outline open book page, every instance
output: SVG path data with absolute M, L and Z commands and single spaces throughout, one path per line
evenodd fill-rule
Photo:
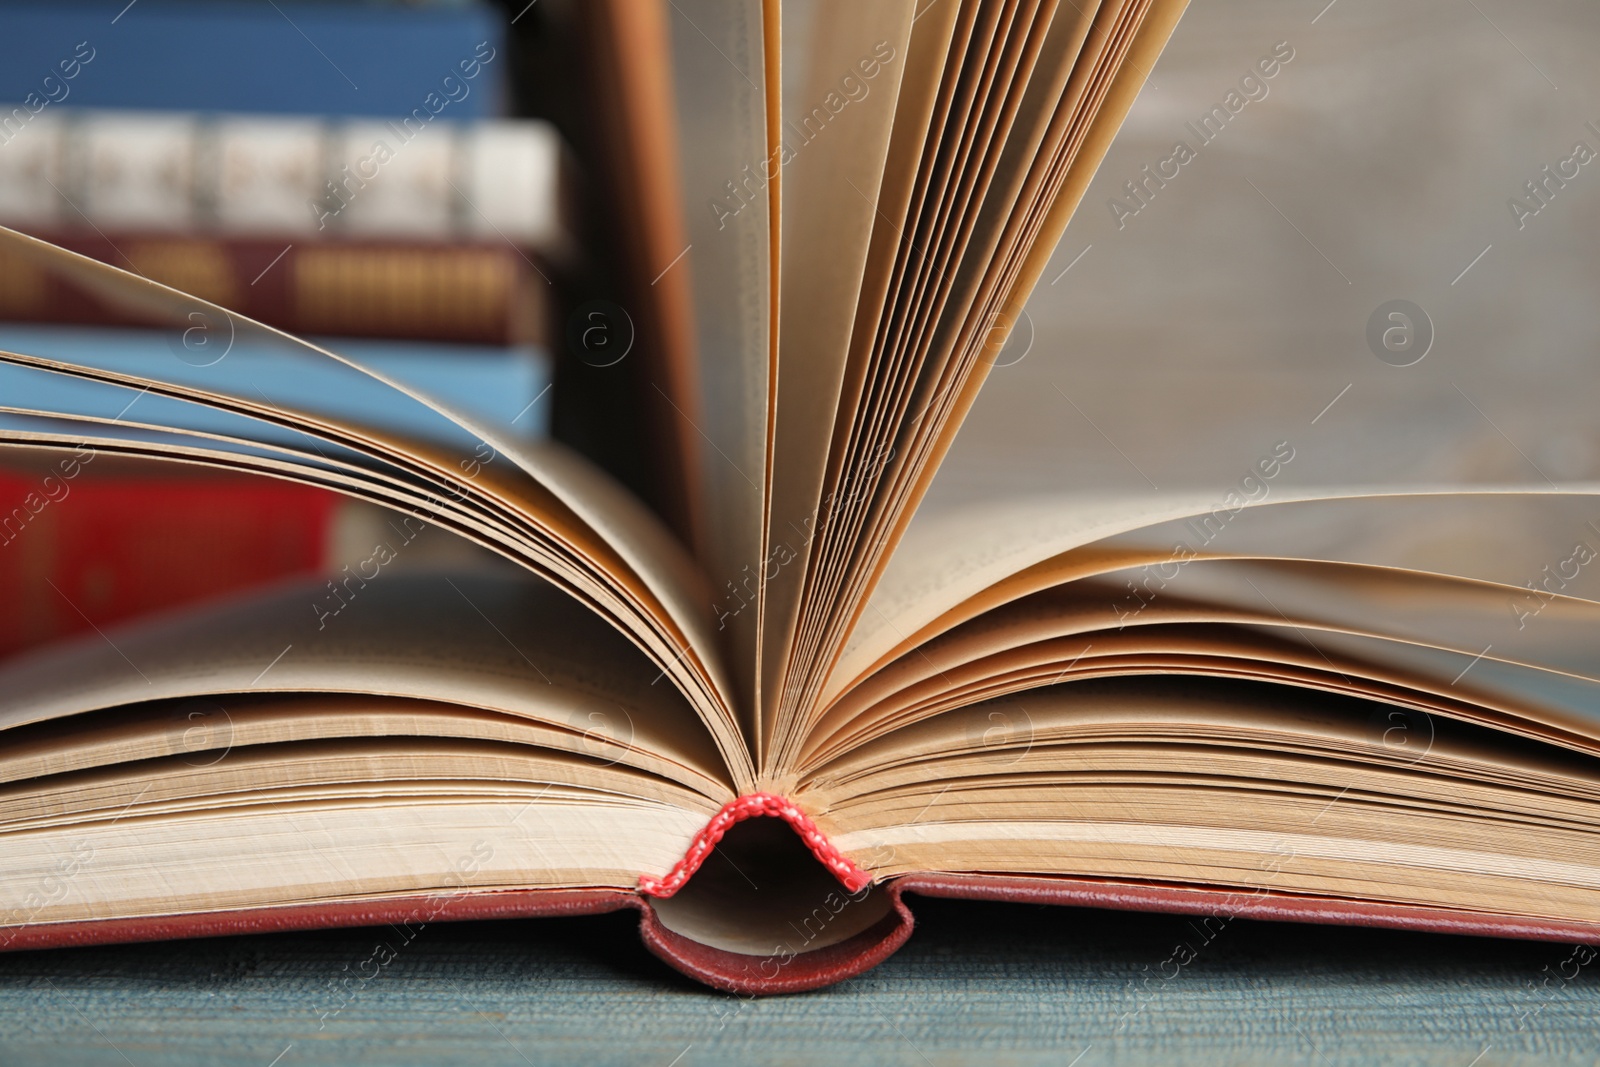
M 78 416 L 71 419 L 24 414 L 0 414 L 1 447 L 11 462 L 27 465 L 39 473 L 39 484 L 22 499 L 24 514 L 40 509 L 49 498 L 63 499 L 86 464 L 99 460 L 96 470 L 119 469 L 128 474 L 149 474 L 150 460 L 178 461 L 189 472 L 212 470 L 263 475 L 330 490 L 379 508 L 407 537 L 434 526 L 455 536 L 463 549 L 472 544 L 526 566 L 533 547 L 476 512 L 447 503 L 414 486 L 404 473 L 355 453 L 348 461 L 338 446 L 323 440 L 309 456 L 295 449 L 257 445 L 247 437 L 237 438 L 188 431 L 176 432 L 117 418 Z M 614 591 L 588 580 L 556 579 L 556 583 L 593 600 L 614 597 Z M 9 515 L 15 531 L 18 517 Z
M 844 803 L 873 789 L 898 789 L 928 782 L 926 761 L 961 762 L 983 776 L 1004 775 L 1037 755 L 1049 761 L 1048 748 L 1062 742 L 1093 743 L 1150 741 L 1171 742 L 1184 737 L 1236 743 L 1239 749 L 1315 747 L 1343 751 L 1360 760 L 1401 769 L 1426 757 L 1432 766 L 1468 770 L 1506 782 L 1522 776 L 1560 783 L 1565 792 L 1593 795 L 1597 781 L 1593 765 L 1582 755 L 1441 721 L 1430 739 L 1421 716 L 1374 716 L 1366 703 L 1320 694 L 1284 694 L 1266 686 L 1189 679 L 1147 678 L 1092 681 L 1077 687 L 1004 699 L 915 725 L 897 736 L 870 743 L 829 764 L 823 789 Z M 974 751 L 969 734 L 976 723 L 987 729 L 1010 718 L 1026 728 L 994 731 L 989 738 L 996 743 Z M 1382 737 L 1398 722 L 1407 726 Z
M 1049 15 L 1033 20 L 1035 12 L 983 13 L 957 29 L 965 38 L 970 69 L 950 98 L 943 158 L 931 171 L 916 225 L 906 229 L 911 246 L 922 251 L 892 285 L 883 324 L 893 324 L 875 345 L 883 369 L 865 379 L 864 427 L 839 471 L 856 486 L 817 553 L 818 563 L 807 581 L 807 624 L 798 637 L 795 668 L 783 697 L 796 722 L 781 750 L 792 756 L 805 716 L 817 707 L 828 671 L 914 498 L 912 490 L 940 438 L 1005 297 L 1019 277 L 1031 286 L 1035 274 L 1021 271 L 1026 244 L 1036 237 L 1048 244 L 1059 230 L 1044 234 L 1040 227 L 1054 219 L 1063 225 L 1071 206 L 1051 211 L 1074 168 L 1093 172 L 1103 148 L 1093 131 L 1114 129 L 1144 74 L 1123 62 L 1136 55 L 1153 60 L 1182 5 L 1127 4 L 1101 9 L 1080 51 L 1065 47 L 1082 27 L 1069 14 L 1052 42 Z M 1024 150 L 1005 153 L 1034 137 L 1041 146 L 1037 159 Z M 985 278 L 958 293 L 950 287 L 956 277 Z M 1036 93 L 1059 96 L 1054 103 L 1023 104 Z M 1056 69 L 1038 68 L 1041 55 Z
M 835 461 L 835 469 L 854 474 L 861 460 L 848 454 L 866 447 L 892 454 L 892 439 L 885 439 L 903 414 L 918 368 L 905 349 L 915 350 L 918 320 L 937 311 L 940 282 L 960 263 L 962 206 L 982 198 L 985 149 L 1005 143 L 1008 97 L 1029 85 L 1030 67 L 1017 61 L 1037 49 L 1029 45 L 1051 25 L 1049 9 L 967 6 L 955 29 L 927 142 L 921 146 L 914 216 L 908 221 L 890 297 L 879 320 L 870 326 L 875 339 L 862 372 L 864 393 L 846 395 L 853 408 L 843 414 L 838 438 L 845 439 L 847 455 Z M 809 624 L 801 636 L 796 670 L 787 687 L 786 706 L 792 708 L 808 683 L 813 647 L 829 624 L 827 601 L 841 580 L 854 542 L 860 540 L 859 517 L 875 489 L 872 472 L 841 501 L 835 500 L 817 552 L 818 565 L 808 577 Z M 1075 52 L 1059 57 L 1066 67 L 1079 58 Z
M 9 431 L 6 447 L 19 451 L 22 441 L 47 441 L 104 451 L 136 451 L 210 464 L 230 464 L 333 488 L 402 509 L 409 513 L 442 515 L 459 530 L 506 553 L 508 547 L 494 538 L 515 536 L 513 529 L 456 499 L 438 494 L 438 484 L 379 453 L 340 443 L 280 419 L 270 420 L 161 392 L 127 381 L 84 378 L 41 356 L 8 355 L 0 361 L 0 395 L 8 402 L 0 408 Z M 280 369 L 287 361 L 270 348 L 236 344 L 230 369 L 252 384 L 250 392 L 264 403 L 271 403 L 255 383 L 255 370 Z M 370 388 L 354 394 L 383 397 L 383 391 Z M 302 403 L 318 394 L 309 389 L 300 396 Z M 335 373 L 332 378 L 348 386 L 350 379 Z M 336 394 L 342 402 L 353 394 L 342 389 Z M 313 385 L 319 375 L 306 375 Z
M 7 437 L 41 447 L 52 442 L 61 449 L 108 449 L 132 455 L 205 463 L 230 469 L 256 471 L 330 488 L 400 510 L 406 521 L 452 529 L 547 575 L 568 592 L 581 598 L 650 653 L 681 689 L 695 696 L 733 767 L 742 765 L 746 749 L 731 715 L 717 699 L 716 690 L 700 685 L 688 645 L 680 647 L 681 637 L 669 630 L 664 640 L 653 627 L 658 617 L 650 613 L 648 590 L 623 567 L 600 572 L 575 568 L 571 555 L 553 554 L 535 540 L 495 522 L 441 505 L 433 493 L 386 492 L 333 472 L 318 472 L 308 464 L 261 456 L 262 450 L 248 446 L 197 448 L 191 440 L 172 443 L 173 436 L 121 426 L 64 432 L 57 428 L 18 426 L 7 429 Z M 626 495 L 597 478 L 598 501 L 624 515 L 638 506 Z M 572 463 L 581 480 L 594 474 L 558 449 L 546 448 L 543 457 L 551 469 Z M 603 560 L 610 554 L 605 542 L 590 540 L 591 550 Z M 576 529 L 564 543 L 583 544 L 586 530 L 574 523 Z M 525 510 L 529 499 L 524 488 L 518 507 Z M 558 504 L 547 511 L 547 516 L 560 513 Z M 672 547 L 663 533 L 662 544 Z
M 856 311 L 825 474 L 825 511 L 820 510 L 806 536 L 815 536 L 817 526 L 845 510 L 859 491 L 840 481 L 851 452 L 850 443 L 858 432 L 858 419 L 852 416 L 860 409 L 880 325 L 897 271 L 918 250 L 904 238 L 915 199 L 924 195 L 927 173 L 922 149 L 934 127 L 943 125 L 942 112 L 948 108 L 954 85 L 946 76 L 955 41 L 969 34 L 975 11 L 970 5 L 944 0 L 921 9 L 912 23 L 884 173 L 875 205 L 875 216 Z
M 1426 903 L 1537 916 L 1594 917 L 1600 860 L 1592 829 L 1600 791 L 1591 760 L 1439 720 L 1425 739 L 1387 717 L 1382 706 L 1237 684 L 1179 679 L 1138 679 L 1068 687 L 1001 701 L 935 720 L 838 765 L 825 790 L 834 803 L 822 822 L 843 831 L 837 843 L 877 871 L 939 870 L 1062 873 Z
M 1486 487 L 1455 491 L 1441 487 L 1426 491 L 1296 488 L 1262 493 L 1267 482 L 1256 475 L 1250 495 L 1236 488 L 1216 498 L 1182 492 L 1115 498 L 1076 495 L 1042 496 L 923 517 L 912 529 L 891 562 L 841 661 L 832 693 L 835 697 L 874 666 L 938 631 L 1026 593 L 1077 577 L 1086 572 L 1049 562 L 1100 541 L 1115 546 L 1149 545 L 1159 563 L 1177 557 L 1177 567 L 1202 552 L 1277 555 L 1435 569 L 1392 538 L 1374 535 L 1385 514 L 1426 522 L 1431 533 L 1451 516 L 1493 511 L 1503 519 L 1509 502 L 1571 513 L 1600 492 L 1600 486 L 1542 487 Z M 1458 545 L 1451 551 L 1457 574 L 1503 582 L 1515 579 L 1505 566 L 1489 566 L 1488 559 L 1506 560 L 1497 547 L 1517 542 L 1516 559 L 1530 559 L 1551 538 L 1548 528 L 1507 521 L 1493 534 L 1494 553 L 1467 553 Z M 1288 539 L 1309 523 L 1318 529 L 1317 540 Z
M 706 797 L 622 765 L 597 766 L 593 760 L 562 751 L 460 739 L 418 739 L 378 737 L 319 742 L 286 743 L 232 750 L 227 760 L 163 760 L 153 777 L 146 768 L 119 765 L 76 774 L 50 783 L 46 791 L 27 781 L 0 789 L 0 817 L 12 831 L 27 832 L 95 820 L 126 809 L 131 817 L 160 817 L 204 813 L 223 822 L 232 810 L 253 806 L 346 801 L 358 789 L 376 792 L 393 802 L 434 795 L 501 799 L 524 792 L 529 781 L 580 790 L 593 790 L 698 812 L 711 809 Z
M 1313 36 L 1264 3 L 1238 11 L 1194 10 L 1136 106 L 975 402 L 855 632 L 827 693 L 860 712 L 951 707 L 1005 685 L 1047 685 L 1081 654 L 1074 671 L 1197 668 L 1203 660 L 1303 684 L 1342 684 L 1329 659 L 1365 686 L 1382 677 L 1384 700 L 1429 699 L 1462 715 L 1486 708 L 1527 715 L 1577 737 L 1590 693 L 1582 627 L 1570 624 L 1594 599 L 1596 455 L 1582 411 L 1595 400 L 1591 375 L 1571 361 L 1584 327 L 1573 318 L 1522 320 L 1513 341 L 1503 307 L 1531 308 L 1572 287 L 1577 251 L 1561 227 L 1504 231 L 1504 193 L 1525 178 L 1507 159 L 1463 184 L 1460 161 L 1481 156 L 1481 130 L 1518 142 L 1571 140 L 1565 127 L 1523 128 L 1550 90 L 1512 53 L 1490 56 L 1463 31 L 1451 30 L 1452 48 L 1343 92 L 1334 54 L 1375 27 L 1372 15 Z M 1246 584 L 1199 590 L 1236 570 L 1180 561 L 1188 555 L 1324 560 L 1490 581 L 1471 633 L 1457 607 L 1473 586 L 1328 568 L 1293 597 L 1248 578 L 1303 627 L 1316 647 L 1287 632 L 1283 648 L 1261 642 L 1285 621 Z M 1378 224 L 1364 208 L 1382 182 L 1361 160 L 1406 160 L 1437 214 L 1430 224 L 1390 206 Z M 1001 604 L 1056 585 L 1082 615 L 1075 637 L 1050 641 Z M 1456 85 L 1469 123 L 1440 130 L 1420 109 L 1383 110 L 1376 101 L 1437 92 Z M 1442 271 L 1438 217 L 1479 220 L 1484 234 Z M 1399 295 L 1424 308 L 1399 331 L 1379 311 Z M 1462 79 L 1453 55 L 1482 53 L 1494 76 Z M 1397 633 L 1406 615 L 1402 590 L 1417 593 L 1423 619 Z M 1372 105 L 1385 117 L 1358 130 L 1340 119 Z M 1243 81 L 1216 78 L 1220 54 L 1236 55 Z M 1023 542 L 1049 531 L 1066 552 Z M 842 707 L 828 747 L 849 736 Z M 1210 636 L 1177 630 L 1185 613 Z M 1195 513 L 1162 516 L 1163 501 Z
M 766 122 L 765 24 L 762 1 L 675 0 L 669 13 L 678 158 L 687 244 L 672 263 L 662 265 L 663 275 L 685 271 L 690 289 L 699 396 L 695 408 L 673 413 L 695 429 L 705 504 L 707 544 L 701 563 L 715 586 L 705 599 L 729 603 L 718 612 L 736 679 L 738 708 L 751 709 L 754 703 L 763 514 L 767 499 L 769 376 L 773 266 L 767 185 L 763 177 L 768 141 Z
M 114 353 L 107 353 L 99 366 L 55 364 L 45 358 L 5 354 L 0 359 L 119 385 L 131 390 L 130 407 L 143 391 L 201 403 L 314 434 L 404 468 L 426 486 L 411 502 L 420 510 L 439 497 L 479 515 L 485 528 L 532 566 L 587 598 L 629 632 L 717 724 L 720 742 L 735 767 L 745 762 L 720 648 L 706 611 L 702 579 L 679 545 L 641 505 L 584 462 L 555 445 L 528 445 L 484 428 L 353 362 L 156 284 L 7 231 L 4 238 L 22 253 L 113 296 L 165 314 L 178 323 L 203 319 L 208 344 L 223 346 L 196 361 L 176 360 L 171 380 L 155 381 L 117 373 Z M 250 359 L 227 360 L 230 345 L 270 351 L 272 358 L 292 361 L 341 390 L 362 391 L 402 412 L 419 433 L 406 437 L 350 421 L 322 403 L 275 404 L 250 378 Z
M 13 875 L 0 890 L 0 907 L 33 923 L 76 922 L 99 918 L 182 914 L 427 894 L 433 897 L 418 910 L 418 922 L 432 921 L 455 894 L 482 890 L 633 885 L 640 870 L 667 870 L 706 818 L 706 811 L 621 793 L 561 786 L 557 761 L 528 761 L 522 766 L 507 765 L 501 787 L 478 796 L 459 788 L 375 798 L 370 781 L 322 791 L 321 796 L 245 805 L 229 812 L 161 813 L 142 818 L 136 808 L 118 821 L 115 808 L 64 833 L 11 833 L 0 838 L 0 860 Z M 85 876 L 75 880 L 72 894 L 40 903 L 31 887 L 45 884 L 75 859 Z
M 761 580 L 766 586 L 761 655 L 763 721 L 757 731 L 758 760 L 767 740 L 784 658 L 792 641 L 806 561 L 805 549 L 818 522 L 823 478 L 858 299 L 893 127 L 917 117 L 914 106 L 902 114 L 900 92 L 914 5 L 910 1 L 865 5 L 830 0 L 802 7 L 809 20 L 797 36 L 807 47 L 789 61 L 806 72 L 792 96 L 786 96 L 777 166 L 784 178 L 780 305 L 791 310 L 779 323 L 772 480 Z
M 449 739 L 534 747 L 585 756 L 603 766 L 632 767 L 713 797 L 725 795 L 726 785 L 650 748 L 620 711 L 576 706 L 563 718 L 558 714 L 535 718 L 452 703 L 366 694 L 262 692 L 223 694 L 123 706 L 6 728 L 6 749 L 0 757 L 0 782 L 18 782 L 138 761 L 179 757 L 188 767 L 206 767 L 222 761 L 235 751 L 255 746 L 370 738 Z
M 924 523 L 907 539 L 874 598 L 875 607 L 844 664 L 850 673 L 834 700 L 898 656 L 918 675 L 929 638 L 1044 590 L 1094 581 L 1081 595 L 1088 613 L 1079 633 L 1121 635 L 1130 624 L 1153 622 L 1176 599 L 1220 610 L 1232 606 L 1198 575 L 1220 573 L 1208 560 L 1273 557 L 1358 565 L 1368 569 L 1370 587 L 1397 597 L 1409 574 L 1436 570 L 1403 545 L 1371 534 L 1388 509 L 1428 531 L 1437 531 L 1441 521 L 1497 512 L 1503 521 L 1485 524 L 1496 547 L 1521 542 L 1495 566 L 1458 566 L 1428 590 L 1416 590 L 1427 618 L 1401 639 L 1436 643 L 1463 621 L 1449 605 L 1455 597 L 1472 595 L 1481 603 L 1481 630 L 1459 635 L 1470 657 L 1498 639 L 1500 651 L 1520 647 L 1522 661 L 1561 671 L 1582 667 L 1582 636 L 1559 624 L 1532 629 L 1526 622 L 1553 600 L 1571 601 L 1558 615 L 1577 625 L 1586 601 L 1572 598 L 1580 589 L 1532 589 L 1515 580 L 1512 562 L 1542 556 L 1550 531 L 1508 519 L 1526 502 L 1548 514 L 1574 514 L 1591 505 L 1596 490 L 1577 486 L 1568 490 L 1477 490 L 1423 494 L 1366 494 L 1308 490 L 1250 503 L 1242 495 L 1196 508 L 1191 503 L 1145 497 L 1117 505 L 1074 498 L 1038 499 Z M 1340 586 L 1355 580 L 1356 571 L 1325 568 L 1295 603 L 1302 613 L 1336 629 L 1393 623 L 1395 612 L 1368 604 L 1366 613 L 1336 610 Z M 1257 590 L 1244 592 L 1267 624 L 1289 609 Z M 982 522 L 994 522 L 1007 536 L 976 540 Z M 863 694 L 894 685 L 886 675 L 870 684 Z M 1026 645 L 1026 632 L 1013 632 L 1005 640 Z M 1296 539 L 1293 531 L 1313 528 L 1316 538 Z M 857 696 L 839 708 L 841 716 L 860 700 Z M 1316 602 L 1325 589 L 1327 605 Z
M 724 800 L 738 787 L 706 726 L 680 692 L 660 681 L 662 672 L 600 616 L 536 578 L 503 573 L 385 573 L 383 566 L 405 550 L 402 530 L 375 551 L 374 564 L 327 581 L 302 580 L 195 611 L 138 622 L 16 659 L 5 665 L 0 730 L 136 703 L 258 693 L 368 694 L 457 705 L 514 715 L 564 731 L 570 751 L 602 753 L 613 762 L 633 763 L 633 752 L 648 753 L 646 768 L 660 774 L 663 759 L 681 768 L 671 776 Z
M 1079 554 L 1076 577 L 981 614 L 912 650 L 869 676 L 835 703 L 812 739 L 811 760 L 824 760 L 919 720 L 1008 692 L 1102 676 L 1176 672 L 1277 682 L 1366 696 L 1590 749 L 1600 730 L 1593 711 L 1600 689 L 1592 655 L 1600 613 L 1591 600 L 1554 594 L 1540 599 L 1539 626 L 1507 628 L 1511 607 L 1532 596 L 1520 587 L 1398 569 L 1303 561 L 1195 556 L 1172 568 L 1170 554 L 1104 552 Z M 1141 577 L 1164 572 L 1170 580 L 1145 586 Z
M 1196 509 L 1192 499 L 1135 498 L 1121 502 L 1077 496 L 1035 498 L 984 511 L 957 512 L 918 523 L 905 543 L 901 562 L 891 567 L 853 652 L 872 646 L 903 652 L 917 642 L 1017 598 L 1118 568 L 1150 567 L 1107 605 L 1118 621 L 1129 621 L 1179 577 L 1187 561 L 1204 556 L 1322 560 L 1450 574 L 1520 588 L 1505 610 L 1521 630 L 1543 602 L 1557 595 L 1588 595 L 1594 591 L 1582 564 L 1600 535 L 1588 525 L 1595 494 L 1578 487 L 1563 491 L 1469 489 L 1422 494 L 1329 495 L 1315 490 L 1269 498 L 1257 480 L 1253 506 L 1240 494 L 1213 500 Z M 997 520 L 1003 530 L 985 530 Z
M 992 261 L 984 266 L 982 280 L 967 279 L 972 302 L 958 329 L 946 321 L 940 349 L 957 357 L 929 386 L 932 398 L 919 402 L 909 454 L 916 460 L 903 466 L 890 506 L 880 518 L 880 542 L 892 546 L 902 536 L 1013 328 L 1023 322 L 1023 307 L 1097 170 L 1186 6 L 1182 1 L 1146 4 L 1125 3 L 1102 6 L 1089 30 L 1085 48 L 1097 61 L 1075 68 L 1065 93 L 1075 106 L 1068 115 L 1054 114 L 1044 136 L 1055 148 L 1027 169 L 1022 199 L 1033 206 L 1022 218 L 979 220 L 992 228 L 1005 222 Z M 858 572 L 852 619 L 858 619 L 868 595 L 891 557 L 879 550 L 871 568 Z M 1023 118 L 1042 118 L 1037 102 L 1022 101 Z

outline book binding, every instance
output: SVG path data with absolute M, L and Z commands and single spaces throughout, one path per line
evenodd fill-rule
M 639 881 L 639 891 L 648 897 L 669 898 L 685 885 L 732 827 L 749 818 L 763 816 L 780 818 L 791 827 L 821 864 L 840 881 L 849 892 L 857 893 L 871 884 L 871 878 L 833 845 L 802 810 L 786 798 L 772 793 L 756 793 L 742 796 L 726 804 L 695 837 L 684 857 L 664 877 L 642 876 Z
M 724 992 L 746 996 L 794 993 L 830 986 L 873 968 L 898 950 L 911 935 L 915 921 L 904 894 L 1005 902 L 1368 927 L 1565 943 L 1600 944 L 1600 924 L 1371 901 L 1353 901 L 1244 889 L 1055 876 L 1034 877 L 925 873 L 897 877 L 870 887 L 889 894 L 890 911 L 879 923 L 846 941 L 810 952 L 754 956 L 706 946 L 664 927 L 643 893 L 604 889 L 462 890 L 360 901 L 291 905 L 233 911 L 15 926 L 0 932 L 0 952 L 200 937 L 391 925 L 421 929 L 431 922 L 595 915 L 631 909 L 639 910 L 641 941 L 651 953 L 691 979 Z

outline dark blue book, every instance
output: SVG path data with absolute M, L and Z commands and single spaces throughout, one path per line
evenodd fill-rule
M 8 106 L 30 100 L 80 106 L 242 112 L 309 113 L 393 118 L 422 108 L 443 118 L 467 121 L 505 113 L 507 70 L 503 14 L 482 3 L 415 5 L 290 0 L 27 0 L 0 4 L 0 102 Z

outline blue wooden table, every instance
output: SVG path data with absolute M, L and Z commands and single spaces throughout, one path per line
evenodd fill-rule
M 1595 1063 L 1600 1054 L 1600 961 L 1572 947 L 1236 921 L 1206 944 L 1184 918 L 913 899 L 920 925 L 907 947 L 877 970 L 823 992 L 757 1001 L 715 994 L 687 982 L 645 953 L 627 916 L 430 927 L 393 954 L 374 949 L 396 934 L 382 929 L 263 936 L 0 956 L 0 1065 L 219 1065 L 294 1067 L 304 1064 L 643 1064 L 683 1067 L 711 1064 L 1058 1064 L 1237 1063 L 1335 1065 L 1375 1062 L 1485 1067 L 1542 1062 Z

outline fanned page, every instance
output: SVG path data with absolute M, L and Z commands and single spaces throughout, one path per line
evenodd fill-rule
M 7 231 L 3 239 L 18 252 L 150 314 L 170 316 L 204 358 L 173 359 L 171 377 L 155 380 L 122 374 L 114 350 L 94 365 L 61 363 L 44 354 L 0 353 L 7 375 L 5 441 L 16 448 L 102 451 L 261 473 L 328 488 L 392 508 L 405 528 L 435 526 L 464 536 L 542 576 L 579 600 L 627 637 L 696 708 L 726 767 L 747 780 L 751 772 L 721 649 L 704 607 L 707 595 L 698 570 L 659 522 L 600 473 L 556 445 L 531 446 L 480 426 L 373 372 L 192 297 Z M 295 378 L 326 398 L 366 395 L 375 407 L 403 411 L 408 435 L 348 421 L 329 399 L 323 408 L 277 402 L 254 381 L 265 364 L 292 365 Z M 336 605 L 353 592 L 347 579 L 342 592 L 329 582 Z M 434 695 L 450 700 L 450 683 L 440 677 Z M 76 379 L 76 389 L 49 388 L 62 378 Z M 424 629 L 410 644 L 427 641 Z
M 807 324 L 779 334 L 784 373 L 827 375 L 822 394 L 803 391 L 792 407 L 780 380 L 776 433 L 779 441 L 829 434 L 827 460 L 819 470 L 796 455 L 794 490 L 775 497 L 766 570 L 773 583 L 762 677 L 762 764 L 774 789 L 791 785 L 803 738 L 823 710 L 825 683 L 880 572 L 983 375 L 983 355 L 1005 332 L 1007 308 L 1025 298 L 1051 248 L 1181 12 L 1183 5 L 1131 0 L 1087 9 L 1051 3 L 982 4 L 943 0 L 917 9 L 909 25 L 894 124 L 887 132 L 871 125 L 872 111 L 842 112 L 835 123 L 857 122 L 855 136 L 887 139 L 887 157 L 871 190 L 854 186 L 873 177 L 835 167 L 825 175 L 815 218 L 802 217 L 797 193 L 784 218 L 807 233 L 835 219 L 858 219 L 863 198 L 872 202 L 871 237 L 859 254 L 845 259 L 856 305 L 850 322 L 831 326 L 825 292 L 807 293 L 791 271 L 784 287 L 806 297 Z M 837 394 L 837 409 L 826 427 L 811 412 L 820 397 Z M 825 339 L 822 330 L 833 330 L 831 356 L 804 358 Z M 795 347 L 795 372 L 781 347 L 787 337 Z M 830 27 L 827 41 L 847 41 L 850 36 Z
M 809 46 L 793 92 L 785 93 L 777 171 L 783 175 L 783 217 L 790 222 L 782 241 L 780 305 L 796 312 L 781 316 L 777 343 L 772 483 L 760 574 L 765 588 L 760 662 L 762 699 L 756 739 L 758 758 L 765 755 L 775 711 L 771 696 L 777 690 L 794 625 L 805 564 L 790 544 L 815 532 L 829 441 L 849 351 L 849 340 L 894 122 L 917 120 L 898 106 L 914 9 L 910 2 L 852 6 L 842 1 L 792 5 L 790 29 Z
M 673 0 L 668 9 L 674 112 L 686 244 L 660 270 L 659 279 L 679 273 L 686 277 L 698 371 L 695 392 L 687 399 L 655 398 L 675 409 L 671 416 L 692 428 L 704 497 L 702 561 L 713 582 L 717 625 L 727 648 L 744 728 L 749 729 L 755 693 L 754 670 L 759 625 L 761 534 L 768 493 L 771 329 L 776 317 L 773 278 L 775 253 L 769 201 L 776 186 L 766 179 L 768 152 L 766 36 L 778 33 L 759 0 Z
M 474 428 L 337 358 L 147 283 L 28 246 L 65 270 L 95 271 L 110 290 L 226 324 L 227 358 L 162 381 L 128 381 L 114 367 L 65 366 L 44 356 L 4 355 L 8 416 L 3 431 L 9 452 L 46 458 L 52 475 L 70 479 L 94 455 L 197 464 L 304 482 L 384 505 L 393 518 L 366 567 L 44 649 L 4 667 L 6 899 L 10 923 L 45 928 L 92 918 L 121 920 L 399 897 L 478 890 L 634 885 L 640 871 L 669 868 L 699 826 L 751 779 L 708 620 L 696 570 L 654 520 L 592 468 L 552 445 L 534 449 Z M 331 395 L 363 390 L 411 407 L 418 436 L 399 437 L 322 413 L 278 405 L 251 380 L 263 361 L 295 361 Z M 404 563 L 411 540 L 432 527 L 473 540 L 515 565 L 430 574 Z M 59 875 L 65 841 L 96 873 L 68 899 L 40 898 L 34 887 Z M 50 391 L 31 379 L 77 375 L 85 388 Z

